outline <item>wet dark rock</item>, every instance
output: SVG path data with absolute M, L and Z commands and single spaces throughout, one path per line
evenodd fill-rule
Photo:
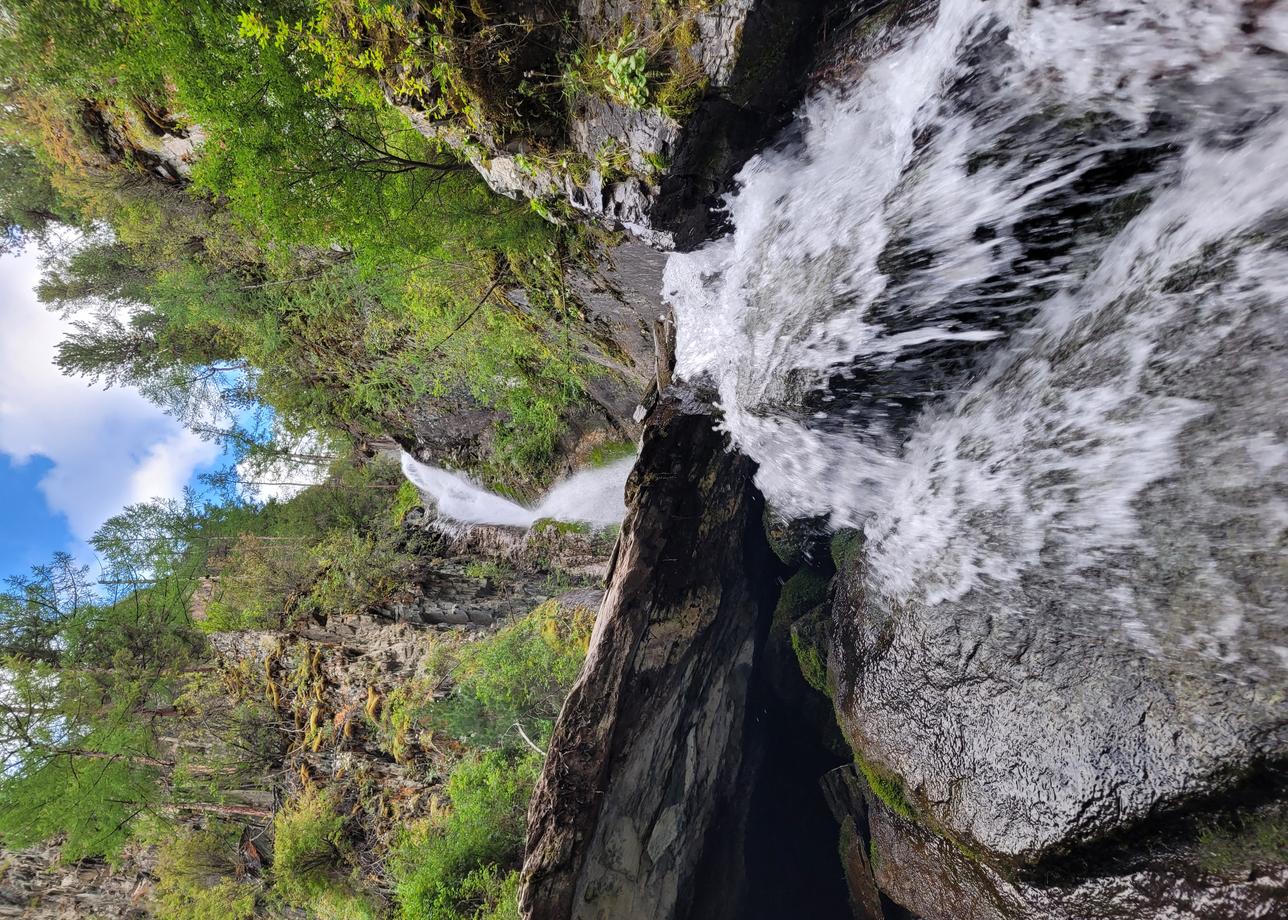
M 828 542 L 830 538 L 826 518 L 820 517 L 805 519 L 784 519 L 768 507 L 764 517 L 764 527 L 773 552 L 783 564 L 791 568 L 797 568 L 804 565 L 825 563 L 828 558 Z
M 745 161 L 785 125 L 804 92 L 831 17 L 845 12 L 848 3 L 813 0 L 733 0 L 711 6 L 702 16 L 702 43 L 699 53 L 712 82 L 710 91 L 685 123 L 649 217 L 651 226 L 666 233 L 677 248 L 690 249 L 722 232 L 720 199 Z
M 1281 521 L 1255 512 L 1259 501 L 1278 501 L 1283 492 L 1254 461 L 1225 447 L 1262 431 L 1285 435 L 1276 358 L 1283 331 L 1270 313 L 1239 314 L 1208 275 L 1200 302 L 1225 324 L 1220 342 L 1203 332 L 1219 319 L 1182 309 L 1158 335 L 1192 343 L 1182 351 L 1155 351 L 1149 390 L 1214 408 L 1184 428 L 1177 470 L 1145 488 L 1132 505 L 1138 541 L 1123 549 L 1098 548 L 1095 566 L 1058 540 L 1042 548 L 1040 561 L 1010 581 L 979 580 L 972 589 L 939 603 L 888 600 L 870 589 L 862 552 L 840 577 L 833 617 L 836 637 L 831 663 L 839 688 L 838 707 L 847 735 L 858 752 L 898 774 L 928 817 L 970 847 L 1018 864 L 1037 864 L 1170 811 L 1224 795 L 1266 766 L 1288 762 L 1288 707 L 1278 679 L 1288 597 L 1283 567 L 1259 548 L 1281 545 Z M 1091 380 L 1097 329 L 1075 327 L 1050 366 L 1055 379 Z M 976 545 L 1007 545 L 1003 521 L 979 519 L 963 537 Z M 1121 597 L 1131 597 L 1134 615 L 1121 611 Z M 1049 443 L 1033 435 L 1033 451 Z
M 616 362 L 621 371 L 642 389 L 653 377 L 655 350 L 651 331 L 652 323 L 667 311 L 661 297 L 666 260 L 665 255 L 636 240 L 626 239 L 605 252 L 603 258 L 596 264 L 573 270 L 568 279 L 569 288 L 582 306 L 599 341 L 609 343 L 607 358 Z
M 1173 272 L 1151 297 L 1175 299 L 1154 330 L 1144 393 L 1200 408 L 1177 435 L 1177 463 L 1133 496 L 1127 509 L 1133 541 L 1087 548 L 1067 536 L 1075 530 L 1058 509 L 1034 560 L 1009 578 L 981 578 L 930 603 L 921 592 L 889 598 L 868 571 L 870 547 L 860 547 L 843 566 L 835 588 L 829 669 L 842 725 L 858 760 L 907 806 L 873 811 L 872 836 L 880 853 L 875 879 L 884 894 L 930 920 L 942 918 L 1202 918 L 1288 915 L 1288 854 L 1282 846 L 1266 864 L 1229 879 L 1202 867 L 1202 829 L 1246 808 L 1278 808 L 1286 798 L 1281 775 L 1288 762 L 1288 701 L 1283 692 L 1280 654 L 1288 628 L 1288 584 L 1277 548 L 1283 546 L 1283 519 L 1262 511 L 1283 501 L 1284 488 L 1273 468 L 1231 445 L 1284 437 L 1281 321 L 1274 311 L 1245 309 L 1219 247 Z M 1137 303 L 1125 297 L 1017 360 L 991 395 L 1004 400 L 1019 391 L 1036 361 L 1053 383 L 1042 392 L 1047 404 L 1078 388 L 1112 385 L 1116 358 L 1101 331 L 1129 321 Z M 1041 451 L 1063 447 L 1068 431 L 1033 424 L 1009 468 L 1024 471 L 1025 501 L 1035 506 L 1062 481 L 1025 470 Z M 1008 547 L 1022 521 L 1003 513 L 972 516 L 954 538 L 953 549 Z M 921 565 L 924 580 L 946 571 L 937 559 Z M 955 411 L 970 426 L 974 404 L 967 398 Z M 986 437 L 964 448 L 991 457 Z M 1152 416 L 1138 420 L 1138 432 L 1159 421 Z
M 831 824 L 815 782 L 831 764 L 814 747 L 790 734 L 788 713 L 769 687 L 760 665 L 770 624 L 775 567 L 760 524 L 763 506 L 752 484 L 753 464 L 727 448 L 704 404 L 670 391 L 647 422 L 640 459 L 627 487 L 628 508 L 587 664 L 560 717 L 531 808 L 521 910 L 529 920 L 659 920 L 782 917 L 793 907 L 818 907 L 809 917 L 845 917 Z

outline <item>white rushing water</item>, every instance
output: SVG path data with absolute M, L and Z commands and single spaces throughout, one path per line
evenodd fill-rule
M 1221 624 L 1184 640 L 1213 648 L 1252 617 L 1283 619 L 1282 596 L 1248 590 L 1218 555 L 1261 552 L 1279 545 L 1288 517 L 1282 347 L 1288 275 L 1288 3 L 1258 11 L 1237 0 L 1097 0 L 1033 3 L 1026 0 L 942 0 L 935 15 L 905 32 L 853 82 L 810 99 L 792 140 L 748 164 L 727 204 L 734 233 L 693 253 L 671 256 L 665 289 L 678 317 L 678 374 L 714 382 L 732 439 L 760 464 L 758 483 L 780 513 L 866 529 L 871 587 L 891 599 L 936 604 L 982 590 L 1004 610 L 1022 582 L 1045 578 L 1053 591 L 1094 588 L 1096 604 L 1133 630 L 1192 580 L 1200 599 L 1219 606 Z M 1163 541 L 1173 541 L 1174 572 L 1141 575 Z M 1209 548 L 1218 531 L 1229 547 Z
M 490 524 L 527 527 L 543 518 L 605 526 L 621 522 L 625 515 L 624 486 L 635 459 L 631 456 L 599 467 L 582 470 L 555 485 L 537 506 L 529 508 L 489 491 L 465 475 L 424 464 L 404 452 L 401 461 L 404 474 L 423 495 L 434 503 L 440 516 L 453 522 L 467 524 Z

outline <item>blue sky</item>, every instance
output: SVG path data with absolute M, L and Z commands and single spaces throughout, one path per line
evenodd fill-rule
M 37 303 L 33 290 L 38 277 L 38 254 L 33 249 L 19 255 L 0 256 L 0 577 L 19 573 L 58 550 L 69 550 L 88 563 L 93 561 L 85 542 L 105 519 L 129 504 L 155 497 L 175 497 L 200 473 L 219 463 L 220 448 L 191 434 L 130 388 L 102 389 L 79 379 L 63 377 L 53 363 L 54 350 L 69 324 Z

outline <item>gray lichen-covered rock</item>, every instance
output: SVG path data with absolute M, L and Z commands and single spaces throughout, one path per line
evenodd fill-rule
M 46 845 L 14 852 L 0 850 L 0 918 L 16 920 L 81 920 L 91 917 L 101 920 L 141 920 L 148 915 L 148 896 L 153 886 L 156 851 L 153 847 L 131 846 L 121 855 L 119 866 L 113 866 L 100 859 L 89 859 L 74 863 L 61 863 L 57 845 Z
M 669 398 L 655 413 L 637 469 L 628 486 L 629 513 L 616 551 L 610 586 L 599 616 L 586 667 L 561 715 L 531 808 L 522 910 L 532 920 L 671 918 L 694 916 L 695 904 L 716 890 L 700 883 L 725 863 L 737 863 L 742 841 L 714 831 L 738 796 L 751 677 L 761 619 L 750 583 L 738 574 L 764 566 L 767 547 L 748 538 L 759 532 L 749 461 L 727 452 L 708 415 Z M 675 525 L 700 508 L 704 513 L 688 527 Z

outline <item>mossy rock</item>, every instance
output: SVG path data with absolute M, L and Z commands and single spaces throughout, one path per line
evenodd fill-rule
M 907 795 L 903 782 L 896 774 L 869 762 L 856 753 L 855 763 L 874 796 L 895 814 L 909 821 L 917 821 L 917 814 Z
M 827 678 L 826 663 L 817 649 L 801 640 L 798 631 L 792 630 L 792 647 L 795 654 L 803 677 L 810 686 L 821 693 L 830 694 Z
M 832 693 L 827 670 L 828 626 L 827 613 L 823 607 L 817 605 L 805 615 L 796 619 L 791 626 L 791 645 L 802 675 L 811 688 L 829 697 Z
M 541 518 L 534 522 L 531 527 L 532 532 L 540 534 L 552 533 L 562 536 L 573 534 L 591 534 L 593 529 L 589 524 L 582 522 L 563 521 L 552 518 Z
M 619 460 L 634 456 L 636 452 L 636 444 L 631 441 L 622 441 L 618 442 L 608 442 L 598 445 L 591 449 L 587 457 L 587 462 L 590 467 L 595 468 L 606 466 Z
M 798 571 L 783 584 L 774 613 L 775 623 L 790 625 L 809 613 L 825 601 L 831 577 L 817 570 L 805 568 Z
M 763 520 L 766 536 L 774 553 L 784 564 L 793 568 L 810 565 L 826 564 L 827 555 L 825 548 L 827 537 L 826 517 L 818 517 L 795 520 L 784 520 L 767 506 Z
M 853 529 L 848 528 L 837 531 L 831 538 L 830 553 L 833 562 L 838 572 L 845 572 L 857 557 L 862 545 L 862 535 L 860 531 Z
M 1288 864 L 1288 804 L 1280 803 L 1260 813 L 1229 816 L 1216 822 L 1209 823 L 1200 828 L 1197 841 L 1197 863 L 1205 871 L 1215 875 L 1234 877 L 1244 876 L 1257 869 L 1271 868 Z

